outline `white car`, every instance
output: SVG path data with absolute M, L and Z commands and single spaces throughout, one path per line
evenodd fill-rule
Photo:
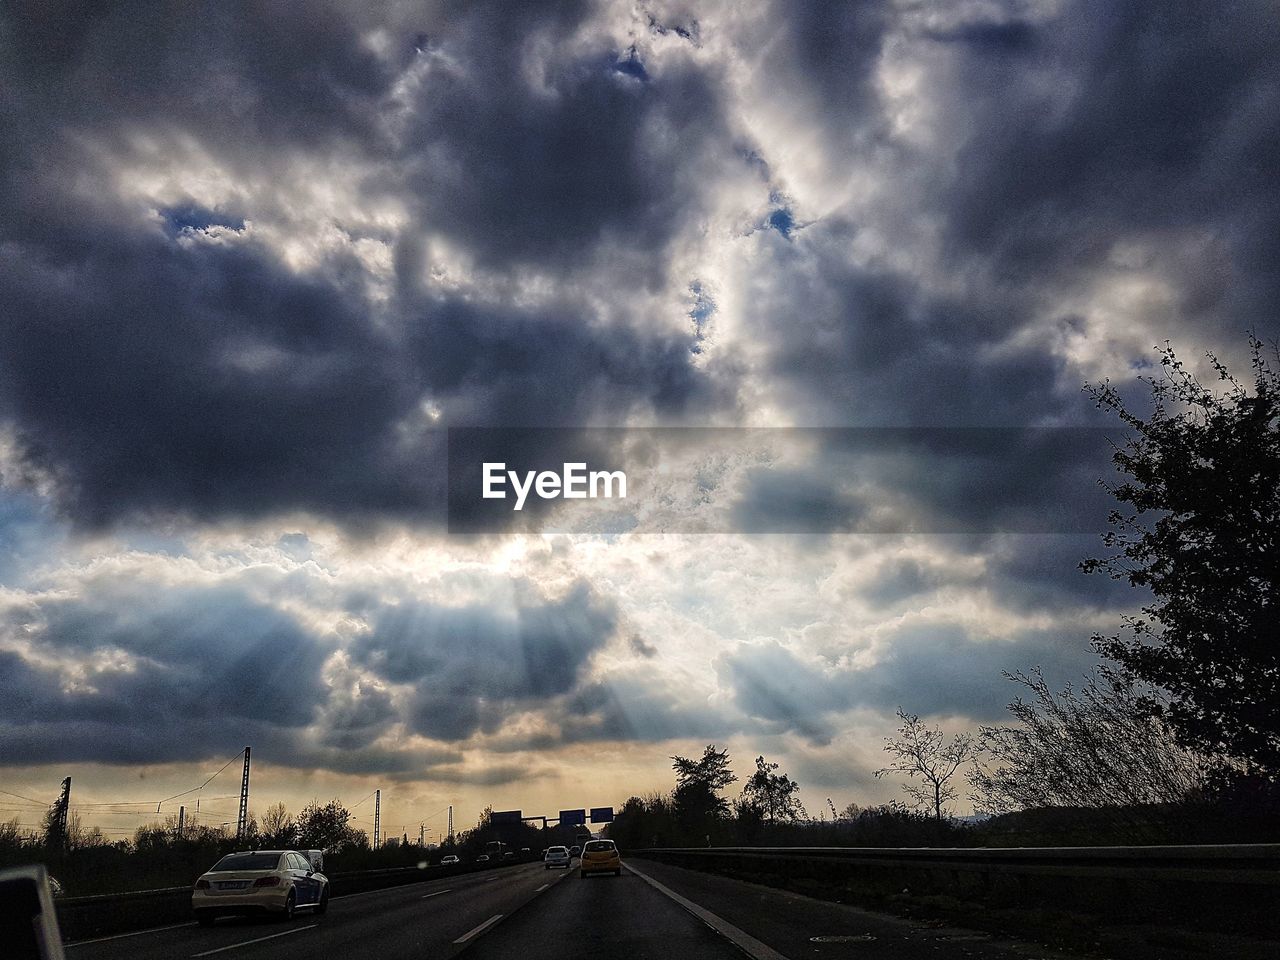
M 272 850 L 236 852 L 226 855 L 197 880 L 192 895 L 192 905 L 197 921 L 206 927 L 221 915 L 255 913 L 275 913 L 291 919 L 297 909 L 309 909 L 318 915 L 326 912 L 329 896 L 329 882 L 304 855 L 296 851 Z
M 562 867 L 569 870 L 571 857 L 569 849 L 564 846 L 552 846 L 547 849 L 544 858 L 544 868 L 549 870 L 553 867 Z
M 455 855 L 445 855 L 440 862 L 441 866 L 445 866 L 456 865 L 460 863 L 460 858 Z

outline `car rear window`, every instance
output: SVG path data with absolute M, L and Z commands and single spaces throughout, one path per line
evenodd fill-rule
M 279 862 L 281 854 L 245 853 L 225 855 L 209 872 L 219 872 L 249 870 L 274 870 Z
M 568 853 L 567 848 L 561 846 L 557 847 L 552 847 L 548 848 L 547 853 L 549 855 L 562 855 Z
M 613 841 L 593 841 L 587 843 L 584 849 L 585 852 L 597 852 L 612 851 L 614 847 Z

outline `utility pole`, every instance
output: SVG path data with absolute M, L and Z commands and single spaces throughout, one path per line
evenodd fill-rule
M 375 790 L 375 808 L 374 829 L 373 848 L 376 849 L 380 846 L 381 822 L 380 803 L 380 789 Z
M 420 823 L 419 840 L 419 847 L 426 847 L 425 838 L 425 823 Z
M 236 833 L 237 844 L 243 841 L 246 830 L 250 775 L 250 746 L 245 746 L 244 751 L 244 758 L 242 782 L 239 805 L 239 809 Z
M 452 847 L 454 840 L 453 813 L 453 805 L 449 805 L 448 810 L 447 841 L 450 847 Z
M 66 777 L 62 782 L 60 795 L 54 806 L 53 815 L 50 822 L 52 835 L 60 846 L 64 848 L 68 845 L 68 826 L 69 800 L 71 785 L 71 777 Z
M 180 838 L 183 836 L 185 823 L 185 805 L 180 805 L 178 815 L 177 834 Z

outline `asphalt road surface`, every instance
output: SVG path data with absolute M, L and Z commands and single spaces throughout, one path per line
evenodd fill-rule
M 465 953 L 466 960 L 573 960 L 580 958 L 691 960 L 741 960 L 744 954 L 759 960 L 856 957 L 865 960 L 1019 960 L 1060 956 L 1043 947 L 997 940 L 973 931 L 929 926 L 782 891 L 636 859 L 620 877 L 605 875 L 583 879 L 574 871 L 547 871 L 537 864 L 435 880 L 333 899 L 325 917 L 302 912 L 291 922 L 267 919 L 225 919 L 208 929 L 189 924 L 67 945 L 68 960 L 172 960 L 209 957 L 215 960 L 261 960 L 299 956 L 359 960 L 446 958 Z

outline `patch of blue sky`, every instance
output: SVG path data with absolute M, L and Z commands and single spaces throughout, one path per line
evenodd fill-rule
M 716 310 L 716 303 L 707 291 L 701 281 L 695 279 L 690 283 L 689 288 L 693 304 L 688 314 L 693 324 L 695 343 L 691 349 L 696 353 L 701 351 L 700 343 L 707 337 L 707 328 Z
M 200 231 L 219 226 L 235 230 L 243 230 L 245 223 L 244 219 L 222 214 L 197 205 L 188 205 L 180 207 L 169 208 L 161 211 L 168 231 L 175 236 L 186 231 Z
M 644 82 L 649 81 L 649 75 L 639 57 L 634 45 L 628 48 L 625 56 L 615 61 L 612 67 L 615 71 Z
M 52 561 L 60 551 L 67 538 L 66 529 L 56 518 L 49 503 L 33 493 L 0 488 L 0 584 L 15 587 L 28 583 L 31 575 Z
M 770 214 L 767 221 L 768 225 L 779 233 L 785 238 L 790 239 L 794 224 L 794 220 L 791 211 L 786 207 L 780 207 Z

